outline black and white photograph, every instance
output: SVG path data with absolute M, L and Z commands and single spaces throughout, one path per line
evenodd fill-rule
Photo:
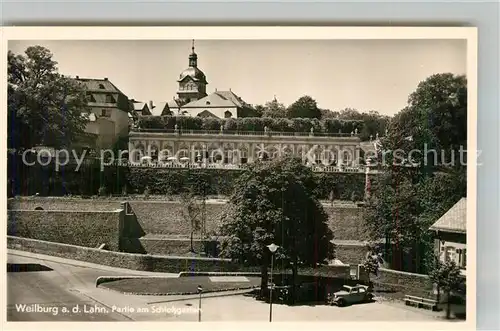
M 464 327 L 475 318 L 475 240 L 475 190 L 471 189 L 481 153 L 476 150 L 476 30 L 472 28 L 263 28 L 184 28 L 148 28 L 141 39 L 129 27 L 107 39 L 108 28 L 91 28 L 68 40 L 68 27 L 31 29 L 21 38 L 11 33 L 4 45 L 6 105 L 4 122 L 6 133 L 6 262 L 5 285 L 7 322 L 184 322 L 325 322 L 330 324 L 369 322 L 411 322 L 456 329 Z

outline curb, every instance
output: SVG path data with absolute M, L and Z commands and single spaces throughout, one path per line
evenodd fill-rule
M 186 271 L 188 272 L 179 272 L 178 277 L 202 276 L 209 276 L 207 277 L 214 276 L 251 276 L 249 277 L 256 276 L 261 276 L 261 272 L 192 272 Z
M 125 292 L 105 287 L 104 289 L 125 295 L 146 296 L 169 296 L 190 295 L 194 295 L 199 294 L 197 291 L 179 292 L 157 293 L 159 292 Z M 259 286 L 251 286 L 247 287 L 242 287 L 222 289 L 210 290 L 202 293 L 208 294 L 228 292 L 235 291 L 252 290 L 261 287 Z
M 194 277 L 199 276 L 199 277 L 222 276 L 246 276 L 251 277 L 260 276 L 260 273 L 244 272 L 240 273 L 236 272 L 235 273 L 227 272 L 181 272 L 175 276 L 164 276 L 150 275 L 152 276 L 144 275 L 110 276 L 99 276 L 96 280 L 96 287 L 99 287 L 99 285 L 109 282 L 111 282 L 126 279 L 152 279 L 168 279 L 184 277 Z
M 174 279 L 179 277 L 179 275 L 175 276 L 157 276 L 137 275 L 133 275 L 129 276 L 99 276 L 96 280 L 96 289 L 100 285 L 105 283 L 110 282 L 126 279 L 170 279 L 174 278 Z

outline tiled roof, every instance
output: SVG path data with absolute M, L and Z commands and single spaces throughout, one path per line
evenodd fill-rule
M 175 100 L 171 100 L 167 102 L 168 108 L 172 109 L 179 108 L 179 105 L 177 101 Z
M 107 92 L 122 93 L 118 88 L 107 79 L 82 78 L 76 78 L 74 79 L 84 84 L 89 91 L 98 91 Z
M 135 102 L 137 103 L 133 103 L 133 107 L 135 111 L 142 111 L 146 104 L 147 103 L 139 102 Z
M 248 106 L 241 98 L 231 91 L 217 91 L 215 93 L 232 102 L 239 107 L 243 107 Z
M 462 198 L 439 219 L 429 228 L 432 230 L 448 232 L 454 232 L 465 233 L 467 225 L 466 204 L 466 198 Z
M 201 99 L 193 101 L 181 107 L 184 108 L 209 108 L 230 107 L 241 107 L 241 103 L 236 103 L 233 98 L 230 97 L 224 93 L 220 92 L 215 92 Z

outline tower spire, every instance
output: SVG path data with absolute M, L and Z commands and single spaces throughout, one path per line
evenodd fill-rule
M 197 67 L 197 54 L 195 53 L 194 38 L 192 41 L 192 52 L 189 56 L 189 66 L 192 67 Z

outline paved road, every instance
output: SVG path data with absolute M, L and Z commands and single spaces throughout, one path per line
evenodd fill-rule
M 106 307 L 85 295 L 85 290 L 94 287 L 96 277 L 104 275 L 124 275 L 108 271 L 36 259 L 36 258 L 15 255 L 8 253 L 7 292 L 7 321 L 105 321 L 130 320 L 126 317 L 116 312 L 112 312 Z
M 23 253 L 9 251 L 8 262 L 12 265 L 25 268 L 38 265 L 38 269 L 50 270 L 8 272 L 7 277 L 8 321 L 176 321 L 198 321 L 198 296 L 173 296 L 163 297 L 124 295 L 120 293 L 95 287 L 95 279 L 100 276 L 143 274 L 139 272 L 106 267 L 68 260 L 33 255 L 25 256 L 14 255 Z M 435 321 L 439 314 L 418 309 L 412 309 L 399 304 L 393 304 L 380 301 L 368 304 L 357 305 L 341 308 L 322 305 L 289 307 L 284 305 L 273 305 L 273 320 L 283 322 L 300 321 Z M 252 298 L 239 295 L 223 297 L 204 297 L 202 305 L 202 321 L 253 321 L 266 322 L 269 314 L 269 305 Z M 23 312 L 24 306 L 36 311 Z M 63 313 L 63 307 L 69 311 Z M 119 311 L 112 311 L 115 306 Z

